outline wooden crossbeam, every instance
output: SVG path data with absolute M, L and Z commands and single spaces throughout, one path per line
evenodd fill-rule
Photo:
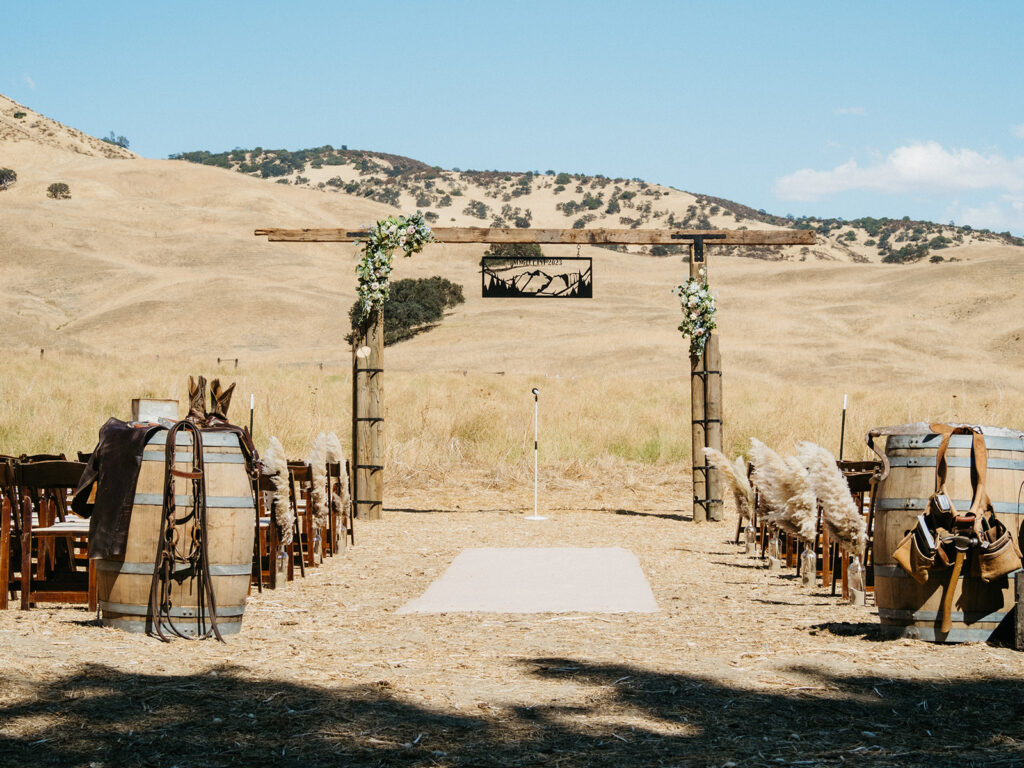
M 518 243 L 599 245 L 604 244 L 687 244 L 695 239 L 707 238 L 704 245 L 814 245 L 815 233 L 811 230 L 692 230 L 670 229 L 541 229 L 451 227 L 431 228 L 436 241 L 446 243 Z M 354 242 L 367 238 L 368 232 L 362 229 L 330 228 L 312 228 L 298 229 L 266 228 L 255 230 L 255 236 L 266 236 L 270 242 Z

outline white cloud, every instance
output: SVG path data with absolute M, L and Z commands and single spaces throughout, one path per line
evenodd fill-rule
M 29 75 L 24 76 L 24 81 L 29 88 L 33 89 L 37 86 L 34 81 Z
M 991 189 L 1013 192 L 1024 191 L 1024 156 L 1009 158 L 998 155 L 983 155 L 971 149 L 946 149 L 935 141 L 899 146 L 885 158 L 871 166 L 861 167 L 852 159 L 830 170 L 803 169 L 775 180 L 775 194 L 782 199 L 804 201 L 816 200 L 829 195 L 852 190 L 870 191 L 891 194 L 909 194 Z
M 1011 126 L 1011 134 L 1016 137 L 1024 139 L 1024 124 L 1019 124 Z
M 866 111 L 864 107 L 857 106 L 853 107 L 841 107 L 834 110 L 834 114 L 839 115 L 849 115 L 862 116 L 866 114 Z
M 986 228 L 997 232 L 1008 231 L 1018 234 L 1024 233 L 1024 195 L 1002 195 L 998 201 L 992 201 L 979 205 L 960 208 L 953 215 L 954 220 L 959 224 L 968 224 L 975 228 Z

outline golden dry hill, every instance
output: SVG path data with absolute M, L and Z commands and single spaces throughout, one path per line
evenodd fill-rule
M 5 348 L 25 352 L 42 348 L 146 359 L 161 355 L 210 359 L 217 356 L 275 363 L 323 362 L 344 365 L 357 250 L 353 244 L 270 244 L 253 236 L 254 228 L 363 225 L 394 211 L 426 210 L 439 225 L 490 225 L 497 216 L 510 226 L 529 212 L 531 226 L 570 226 L 582 215 L 587 226 L 613 226 L 622 216 L 645 218 L 642 227 L 694 224 L 691 206 L 714 227 L 776 228 L 698 196 L 637 181 L 591 178 L 560 184 L 557 175 L 531 173 L 528 191 L 522 175 L 445 171 L 380 154 L 333 165 L 309 162 L 277 182 L 225 168 L 173 160 L 144 159 L 48 120 L 8 100 L 0 100 L 0 166 L 15 169 L 19 180 L 0 194 L 0 312 Z M 709 276 L 719 299 L 723 354 L 731 380 L 783 401 L 792 386 L 872 391 L 918 387 L 999 403 L 1019 393 L 1024 376 L 1024 249 L 977 233 L 943 250 L 943 263 L 883 264 L 838 234 L 804 251 L 797 246 L 749 258 L 711 249 Z M 687 372 L 685 345 L 676 330 L 679 311 L 672 289 L 687 272 L 679 254 L 663 257 L 593 248 L 581 251 L 594 259 L 595 299 L 575 301 L 480 299 L 478 261 L 485 246 L 435 245 L 412 260 L 398 260 L 395 278 L 439 274 L 464 284 L 468 300 L 437 329 L 388 349 L 388 366 L 397 371 L 500 372 L 563 377 L 617 375 L 674 380 Z M 403 179 L 392 206 L 364 195 L 369 177 Z M 567 218 L 558 204 L 598 196 L 605 207 Z M 44 191 L 55 180 L 69 184 L 71 200 L 49 200 Z M 575 254 L 575 248 L 549 247 L 550 255 Z M 620 211 L 606 213 L 613 195 Z M 253 160 L 247 151 L 233 165 Z

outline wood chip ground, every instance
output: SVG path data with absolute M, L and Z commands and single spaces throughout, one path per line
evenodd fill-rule
M 820 588 L 802 589 L 793 572 L 770 573 L 731 542 L 736 522 L 693 525 L 680 487 L 653 487 L 642 497 L 618 488 L 590 494 L 583 510 L 578 487 L 546 493 L 545 522 L 528 522 L 501 489 L 470 492 L 453 485 L 391 495 L 385 521 L 357 524 L 357 544 L 295 583 L 250 597 L 242 634 L 225 643 L 176 641 L 170 644 L 101 627 L 82 607 L 48 607 L 0 612 L 0 764 L 46 766 L 380 765 L 385 766 L 765 766 L 798 765 L 1017 766 L 1024 762 L 1024 657 L 1010 648 L 987 644 L 948 646 L 882 638 L 873 606 L 850 607 Z M 465 547 L 623 546 L 638 555 L 661 610 L 655 614 L 396 615 L 397 608 L 424 590 Z

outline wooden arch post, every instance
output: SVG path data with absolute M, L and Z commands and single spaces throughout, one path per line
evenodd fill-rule
M 353 392 L 352 399 L 352 468 L 351 489 L 354 513 L 357 517 L 374 520 L 381 519 L 383 506 L 384 474 L 383 352 L 384 342 L 383 311 L 379 308 L 371 315 L 363 332 L 355 335 L 353 344 L 352 371 Z
M 444 243 L 516 243 L 598 245 L 626 244 L 643 245 L 690 245 L 689 276 L 696 277 L 701 266 L 706 266 L 704 245 L 814 245 L 815 237 L 813 230 L 688 230 L 457 228 L 433 228 L 434 241 Z M 353 347 L 353 497 L 361 515 L 364 509 L 367 517 L 380 518 L 383 506 L 383 315 L 377 313 L 362 343 Z M 722 371 L 717 334 L 711 334 L 701 358 L 691 357 L 692 469 L 694 493 L 693 520 L 722 520 L 722 494 L 719 473 L 709 467 L 703 453 L 703 447 L 722 448 Z M 255 230 L 255 236 L 266 236 L 270 242 L 356 242 L 369 237 L 366 230 L 339 228 L 317 228 L 295 229 L 268 228 Z M 362 359 L 357 353 L 367 346 L 369 350 Z
M 722 452 L 722 371 L 718 335 L 712 332 L 706 342 L 703 355 L 690 355 L 691 375 L 691 433 L 693 497 L 693 522 L 722 521 L 723 501 L 720 471 L 710 465 L 704 454 L 704 448 L 709 447 Z M 704 238 L 695 238 L 690 246 L 689 277 L 693 279 L 701 279 L 700 270 L 705 269 L 704 278 L 708 278 L 704 247 Z

